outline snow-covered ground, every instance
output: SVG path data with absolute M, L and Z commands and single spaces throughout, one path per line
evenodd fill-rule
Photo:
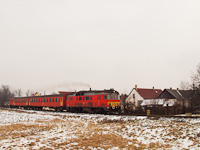
M 96 150 L 105 149 L 158 149 L 200 149 L 200 119 L 166 119 L 164 118 L 151 120 L 145 117 L 116 116 L 106 115 L 80 114 L 76 114 L 64 112 L 62 113 L 38 111 L 4 110 L 0 110 L 0 149 L 92 149 Z

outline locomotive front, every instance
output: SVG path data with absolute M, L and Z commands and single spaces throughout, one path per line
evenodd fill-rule
M 118 92 L 113 89 L 109 89 L 111 90 L 106 91 L 105 98 L 107 109 L 108 112 L 119 112 L 120 110 L 120 97 Z

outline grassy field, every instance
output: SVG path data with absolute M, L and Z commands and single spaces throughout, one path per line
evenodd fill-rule
M 113 116 L 95 115 L 83 114 L 61 113 L 45 112 L 23 111 L 14 110 L 10 111 L 6 110 L 0 110 L 0 149 L 93 149 L 97 150 L 104 149 L 177 149 L 200 149 L 200 128 L 199 130 L 200 120 L 194 119 L 160 119 L 152 120 L 145 117 L 129 117 Z

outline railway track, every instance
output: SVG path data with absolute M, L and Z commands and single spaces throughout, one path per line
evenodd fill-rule
M 143 115 L 138 114 L 138 115 L 136 114 L 122 113 L 118 114 L 105 114 L 108 115 L 125 116 L 145 116 L 151 119 L 154 118 L 156 119 L 157 117 L 157 119 L 162 118 L 190 118 L 197 119 L 199 118 L 200 120 L 200 115 L 147 115 L 143 114 Z M 0 110 L 24 110 L 22 109 L 15 109 L 4 107 L 0 107 Z M 51 111 L 51 112 L 54 110 L 41 110 L 43 111 L 47 111 L 47 112 Z M 35 111 L 37 111 L 36 109 Z M 92 114 L 94 114 L 93 112 Z

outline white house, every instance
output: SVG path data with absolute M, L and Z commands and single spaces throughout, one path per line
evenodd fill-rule
M 137 88 L 137 85 L 135 85 L 135 86 L 132 90 L 128 96 L 125 101 L 125 106 L 131 108 L 133 110 L 137 109 L 135 108 L 139 106 L 140 106 L 140 104 L 144 101 L 142 100 L 149 99 L 156 99 L 162 91 L 161 89 L 155 89 L 154 87 L 151 89 Z

